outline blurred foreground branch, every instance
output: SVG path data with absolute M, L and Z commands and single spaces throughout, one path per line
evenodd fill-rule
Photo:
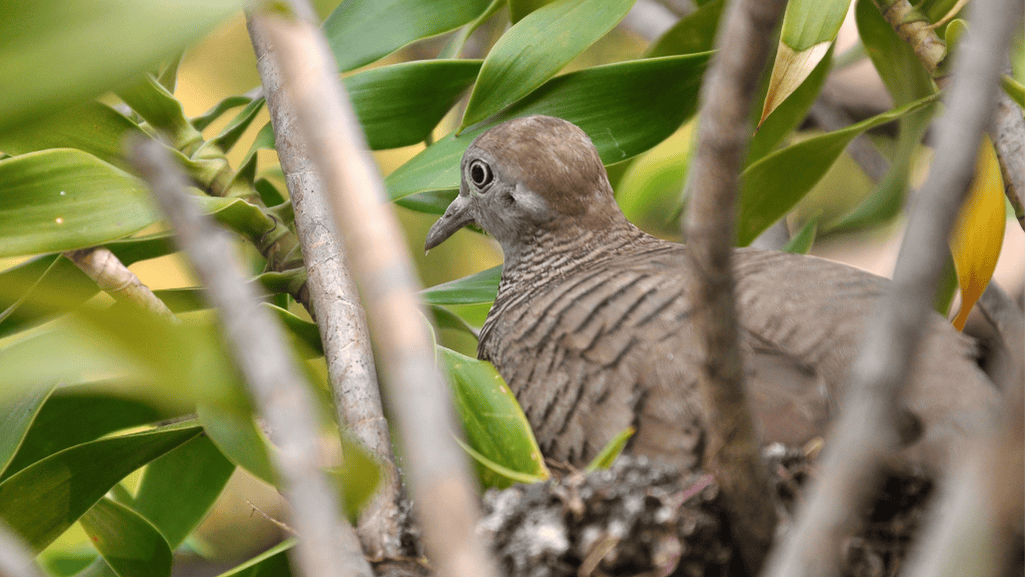
M 9 577 L 42 577 L 40 572 L 33 561 L 31 553 L 19 537 L 8 528 L 6 524 L 0 522 L 0 576 Z
M 186 192 L 186 181 L 160 143 L 154 140 L 137 141 L 130 159 L 153 191 L 158 202 L 173 225 L 180 245 L 188 255 L 213 307 L 218 311 L 226 338 L 250 389 L 259 412 L 269 425 L 277 450 L 273 455 L 282 480 L 283 492 L 292 507 L 292 523 L 299 535 L 294 562 L 298 573 L 307 577 L 345 575 L 370 577 L 372 572 L 362 554 L 355 533 L 340 514 L 339 496 L 320 469 L 318 436 L 313 398 L 289 353 L 291 349 L 278 323 L 262 305 L 253 285 L 245 280 L 240 263 L 232 256 L 235 250 L 224 234 L 204 215 Z
M 368 313 L 368 318 L 388 390 L 387 398 L 394 411 L 407 458 L 415 506 L 423 529 L 427 548 L 439 576 L 495 576 L 495 569 L 474 529 L 480 513 L 464 455 L 450 435 L 456 428 L 447 386 L 436 365 L 434 345 L 417 296 L 418 284 L 398 224 L 388 205 L 385 190 L 335 67 L 335 62 L 317 25 L 303 19 L 293 20 L 267 12 L 252 17 L 270 43 L 315 169 L 329 194 L 336 225 L 344 240 Z M 309 14 L 308 3 L 296 1 L 299 14 Z
M 688 241 L 688 255 L 697 273 L 687 291 L 692 296 L 695 329 L 704 358 L 699 384 L 708 413 L 707 428 L 709 439 L 705 468 L 714 474 L 723 491 L 729 516 L 731 533 L 740 550 L 747 574 L 757 575 L 772 543 L 777 519 L 765 465 L 761 458 L 760 443 L 746 395 L 730 259 L 735 241 L 735 209 L 739 177 L 751 130 L 748 111 L 770 48 L 772 32 L 785 2 L 779 1 L 741 0 L 731 4 L 718 35 L 718 50 L 703 88 L 698 140 L 687 181 L 688 206 L 685 235 Z
M 768 574 L 774 577 L 836 574 L 841 539 L 850 532 L 876 486 L 881 466 L 899 446 L 895 420 L 911 359 L 916 352 L 946 260 L 947 243 L 953 224 L 973 177 L 978 146 L 993 111 L 1000 67 L 1016 19 L 1007 16 L 1014 13 L 1016 0 L 978 0 L 972 3 L 972 35 L 963 43 L 946 100 L 947 108 L 939 122 L 937 151 L 921 199 L 914 208 L 896 266 L 894 280 L 870 324 L 854 367 L 849 394 L 851 400 L 836 429 L 837 435 L 825 454 L 822 478 L 814 487 L 797 525 L 772 561 Z
M 327 196 L 317 172 L 313 168 L 306 144 L 283 90 L 281 76 L 273 55 L 273 50 L 255 19 L 249 16 L 247 23 L 275 134 L 276 147 L 294 211 L 296 228 L 308 276 L 308 285 L 322 342 L 339 425 L 348 427 L 380 460 L 384 470 L 377 494 L 361 515 L 358 532 L 367 555 L 374 559 L 401 557 L 399 517 L 400 481 L 394 462 L 388 425 L 385 420 L 365 315 L 329 210 Z

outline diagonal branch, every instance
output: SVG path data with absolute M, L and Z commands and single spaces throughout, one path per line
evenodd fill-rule
M 176 322 L 177 318 L 161 299 L 156 295 L 108 249 L 101 247 L 94 247 L 65 252 L 64 256 L 90 277 L 100 289 L 106 292 L 118 301 L 129 303 L 147 311 Z
M 183 175 L 172 162 L 162 144 L 152 140 L 144 140 L 132 151 L 131 160 L 150 187 L 176 232 L 179 244 L 189 256 L 198 277 L 206 288 L 211 303 L 218 311 L 225 336 L 249 387 L 259 412 L 273 432 L 273 441 L 279 449 L 274 455 L 285 495 L 292 507 L 292 524 L 301 537 L 296 548 L 298 574 L 308 577 L 343 575 L 370 577 L 372 572 L 362 553 L 355 533 L 340 514 L 339 497 L 319 467 L 319 451 L 314 402 L 307 384 L 296 366 L 281 327 L 262 305 L 253 284 L 246 281 L 239 260 L 231 258 L 233 246 L 184 191 L 187 185 Z
M 384 416 L 365 315 L 344 253 L 333 225 L 324 188 L 312 165 L 305 141 L 283 90 L 280 72 L 273 56 L 273 48 L 267 41 L 256 20 L 250 16 L 247 22 L 276 137 L 276 147 L 294 210 L 296 227 L 308 276 L 308 286 L 324 348 L 330 382 L 340 425 L 346 425 L 382 462 L 384 473 L 377 495 L 363 512 L 357 529 L 367 555 L 375 559 L 396 558 L 402 555 L 399 520 L 400 481 L 394 462 L 388 425 Z
M 438 574 L 455 577 L 497 574 L 474 528 L 480 515 L 464 455 L 450 435 L 456 427 L 447 385 L 436 365 L 433 341 L 421 311 L 415 274 L 395 216 L 388 205 L 385 189 L 361 132 L 324 37 L 318 27 L 305 19 L 286 20 L 280 13 L 264 13 L 252 17 L 274 47 L 274 55 L 315 168 L 330 196 L 337 231 L 342 234 L 367 310 L 371 330 L 388 393 L 387 399 L 394 411 L 407 458 L 416 511 L 423 528 L 427 547 Z M 294 0 L 300 14 L 311 13 L 307 3 Z
M 740 0 L 732 4 L 719 33 L 719 48 L 704 87 L 697 148 L 691 165 L 687 186 L 689 201 L 685 235 L 688 242 L 688 255 L 696 272 L 687 292 L 692 295 L 697 344 L 705 357 L 698 383 L 709 411 L 707 429 L 709 440 L 705 466 L 715 475 L 724 493 L 734 542 L 738 544 L 747 573 L 756 576 L 771 545 L 777 520 L 765 465 L 761 460 L 760 445 L 745 389 L 730 256 L 735 242 L 735 207 L 740 172 L 750 134 L 749 113 L 754 92 L 770 48 L 772 32 L 784 3 L 780 1 Z

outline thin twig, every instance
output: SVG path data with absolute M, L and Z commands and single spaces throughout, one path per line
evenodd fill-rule
M 272 54 L 273 50 L 252 17 L 247 17 L 247 23 L 276 138 L 276 147 L 294 210 L 295 224 L 308 274 L 308 287 L 322 341 L 339 424 L 347 426 L 363 444 L 375 454 L 385 469 L 376 497 L 363 512 L 358 525 L 358 532 L 366 554 L 373 559 L 392 558 L 402 556 L 399 521 L 400 480 L 394 462 L 388 425 L 384 417 L 366 319 L 348 263 L 335 231 L 325 192 L 318 175 L 312 167 L 306 144 L 282 88 L 280 74 Z
M 848 404 L 836 429 L 838 434 L 825 454 L 822 479 L 814 485 L 797 524 L 779 553 L 771 561 L 769 575 L 774 577 L 837 574 L 841 539 L 850 532 L 878 484 L 880 467 L 898 448 L 898 435 L 894 425 L 911 358 L 915 356 L 946 260 L 947 240 L 973 177 L 978 146 L 993 109 L 1000 65 L 1013 27 L 1016 0 L 978 0 L 972 3 L 972 35 L 963 43 L 947 98 L 946 112 L 938 122 L 938 146 L 921 199 L 914 208 L 898 258 L 893 282 L 870 323 L 858 358 L 854 364 Z
M 308 577 L 343 575 L 371 576 L 372 572 L 362 554 L 356 534 L 340 514 L 339 495 L 319 467 L 319 448 L 314 403 L 307 384 L 289 354 L 290 348 L 280 326 L 264 307 L 254 286 L 246 281 L 239 261 L 232 257 L 234 250 L 225 233 L 216 228 L 186 193 L 186 180 L 160 143 L 149 139 L 136 142 L 130 158 L 150 187 L 175 230 L 179 244 L 189 256 L 198 277 L 207 289 L 207 298 L 218 311 L 226 338 L 250 389 L 260 414 L 273 431 L 275 444 L 279 449 L 274 455 L 286 498 L 292 506 L 292 524 L 300 536 L 296 551 L 295 564 L 299 574 Z
M 751 131 L 748 111 L 770 48 L 773 29 L 785 2 L 779 1 L 740 0 L 732 4 L 718 34 L 718 50 L 703 89 L 698 142 L 687 181 L 689 203 L 685 234 L 688 241 L 688 255 L 696 274 L 687 289 L 693 301 L 695 331 L 704 357 L 699 385 L 709 413 L 707 426 L 709 439 L 705 467 L 715 475 L 726 500 L 731 530 L 748 574 L 756 576 L 773 541 L 777 519 L 765 465 L 761 458 L 760 443 L 746 395 L 730 258 L 735 241 L 735 208 L 740 173 Z
M 7 577 L 41 577 L 41 573 L 33 561 L 33 557 L 25 543 L 0 520 L 0 575 Z
M 337 230 L 344 236 L 344 244 L 363 296 L 390 403 L 403 441 L 415 504 L 429 554 L 440 576 L 495 576 L 495 569 L 474 529 L 479 516 L 473 484 L 468 473 L 465 456 L 450 436 L 456 427 L 447 385 L 436 365 L 434 347 L 418 298 L 418 283 L 395 216 L 387 202 L 385 189 L 335 68 L 335 64 L 319 27 L 304 19 L 288 20 L 277 12 L 252 16 L 273 47 L 286 91 L 307 144 L 313 164 L 330 196 Z M 297 1 L 303 13 L 309 13 L 308 4 Z
M 64 256 L 90 277 L 100 289 L 106 292 L 117 301 L 131 304 L 177 323 L 177 318 L 161 299 L 156 295 L 108 249 L 101 247 L 94 247 L 65 252 Z

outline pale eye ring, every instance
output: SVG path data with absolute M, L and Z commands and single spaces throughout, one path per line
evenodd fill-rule
M 468 171 L 468 176 L 475 187 L 479 189 L 483 189 L 492 183 L 494 178 L 493 173 L 489 165 L 485 162 L 479 159 L 471 162 Z

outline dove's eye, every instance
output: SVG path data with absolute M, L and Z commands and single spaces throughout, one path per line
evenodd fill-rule
M 482 190 L 492 183 L 493 179 L 493 174 L 489 165 L 485 162 L 481 160 L 475 160 L 470 164 L 469 171 L 469 177 L 475 187 Z

